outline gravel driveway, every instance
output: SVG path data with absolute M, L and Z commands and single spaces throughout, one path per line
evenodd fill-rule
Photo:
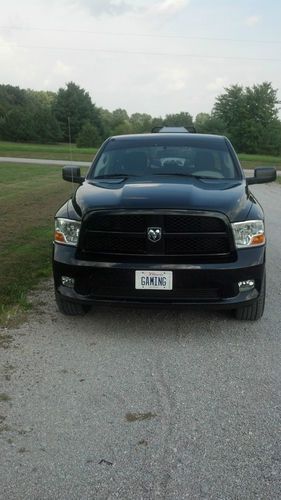
M 50 282 L 33 296 L 34 307 L 26 323 L 17 328 L 1 332 L 0 349 L 1 366 L 0 379 L 0 498 L 4 500 L 75 499 L 281 499 L 280 397 L 281 265 L 281 237 L 280 232 L 281 210 L 281 187 L 276 184 L 253 187 L 266 210 L 268 239 L 268 283 L 266 311 L 262 320 L 253 323 L 235 321 L 228 313 L 189 310 L 183 311 L 170 310 L 99 308 L 83 318 L 65 318 L 57 312 Z

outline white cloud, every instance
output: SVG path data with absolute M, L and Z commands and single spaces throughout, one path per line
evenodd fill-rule
M 166 0 L 164 1 L 160 1 L 156 3 L 155 8 L 158 12 L 162 13 L 167 14 L 173 13 L 183 9 L 184 8 L 188 5 L 189 1 L 187 0 Z
M 167 68 L 167 69 L 163 71 L 160 75 L 160 79 L 162 88 L 170 92 L 173 91 L 177 91 L 182 90 L 186 87 L 188 75 L 187 71 L 183 69 L 179 68 Z
M 54 74 L 61 76 L 69 76 L 69 75 L 71 72 L 72 68 L 61 61 L 59 60 L 57 60 L 55 64 L 53 72 L 54 72 Z
M 49 90 L 50 87 L 52 82 L 51 81 L 48 77 L 47 79 L 43 80 L 43 85 L 45 89 Z
M 257 25 L 261 21 L 261 17 L 257 15 L 253 15 L 246 18 L 245 23 L 248 27 L 253 27 Z
M 11 57 L 13 53 L 13 50 L 9 42 L 5 41 L 1 36 L 0 39 L 0 54 L 1 58 Z
M 147 14 L 170 15 L 174 14 L 182 10 L 189 4 L 189 0 L 160 0 L 158 1 L 153 3 L 152 1 L 148 8 L 147 8 L 145 12 Z
M 105 15 L 114 17 L 117 16 L 121 16 L 128 13 L 137 14 L 148 14 L 169 15 L 174 14 L 184 9 L 189 4 L 190 0 L 158 0 L 154 1 L 140 0 L 135 1 L 123 0 L 71 0 L 71 2 L 65 0 L 67 5 L 71 5 L 76 8 L 88 10 L 93 16 L 100 16 Z
M 210 91 L 215 92 L 222 90 L 227 84 L 227 78 L 225 77 L 216 77 L 213 81 L 209 82 L 206 86 L 206 89 Z
M 131 11 L 135 11 L 135 5 L 127 1 L 123 0 L 74 0 L 70 3 L 76 7 L 85 8 L 92 14 L 96 16 L 100 16 L 104 14 L 114 16 L 119 16 Z

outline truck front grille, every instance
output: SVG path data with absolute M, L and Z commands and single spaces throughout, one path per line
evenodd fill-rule
M 175 212 L 169 213 L 158 211 L 137 213 L 119 212 L 106 212 L 100 211 L 87 214 L 83 221 L 79 245 L 82 252 L 97 256 L 112 256 L 116 255 L 123 256 L 167 256 L 226 257 L 230 255 L 233 248 L 232 236 L 226 220 L 220 215 L 216 216 L 206 213 Z M 160 241 L 156 242 L 149 241 L 147 231 L 151 228 L 161 228 L 162 234 Z

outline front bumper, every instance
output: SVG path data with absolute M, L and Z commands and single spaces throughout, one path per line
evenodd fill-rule
M 160 304 L 173 305 L 211 306 L 217 308 L 227 308 L 231 309 L 249 304 L 258 298 L 264 273 L 265 261 L 265 247 L 260 247 L 238 250 L 236 262 L 195 264 L 169 264 L 122 262 L 102 262 L 81 260 L 76 258 L 76 248 L 66 245 L 54 244 L 53 265 L 55 288 L 59 294 L 68 300 L 83 304 L 104 303 L 160 305 Z M 173 271 L 173 290 L 135 290 L 135 270 L 166 270 Z M 255 280 L 255 286 L 252 290 L 245 292 L 239 292 L 238 282 L 251 279 Z M 63 286 L 61 280 L 61 276 L 68 276 L 74 279 L 74 289 Z

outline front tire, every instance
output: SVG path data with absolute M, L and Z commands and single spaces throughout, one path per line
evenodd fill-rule
M 235 315 L 236 319 L 241 320 L 245 320 L 254 321 L 260 319 L 263 315 L 265 303 L 266 283 L 266 276 L 264 271 L 264 274 L 259 297 L 250 305 L 239 308 L 235 310 Z
M 64 298 L 59 294 L 56 291 L 55 296 L 57 305 L 60 312 L 65 315 L 70 316 L 80 316 L 84 315 L 90 310 L 90 306 L 72 302 Z

